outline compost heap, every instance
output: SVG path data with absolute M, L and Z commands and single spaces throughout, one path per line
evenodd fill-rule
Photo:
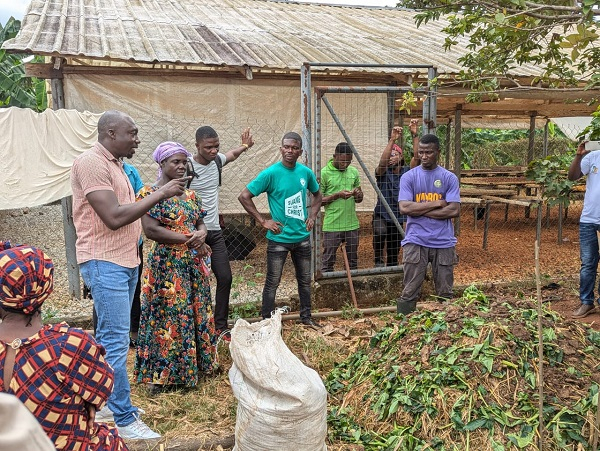
M 490 300 L 475 287 L 468 287 L 462 298 L 450 304 L 439 304 L 416 312 L 386 326 L 371 339 L 369 349 L 360 350 L 335 367 L 327 377 L 326 385 L 330 394 L 329 426 L 331 439 L 363 445 L 365 450 L 469 450 L 539 449 L 539 401 L 538 320 L 537 301 L 530 299 Z M 544 351 L 543 382 L 544 404 L 542 450 L 591 449 L 598 438 L 596 432 L 600 352 L 600 333 L 576 321 L 568 320 L 544 307 L 542 320 Z

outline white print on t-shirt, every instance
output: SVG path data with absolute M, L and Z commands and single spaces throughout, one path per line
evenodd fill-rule
M 285 212 L 285 216 L 291 218 L 299 219 L 303 221 L 305 220 L 303 201 L 302 197 L 302 193 L 300 190 L 298 193 L 285 199 L 285 206 L 284 204 Z

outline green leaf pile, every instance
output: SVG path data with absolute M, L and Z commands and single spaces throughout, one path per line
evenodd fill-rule
M 389 324 L 373 337 L 368 348 L 360 350 L 336 366 L 327 377 L 326 384 L 331 397 L 328 420 L 331 440 L 359 444 L 366 450 L 480 450 L 539 449 L 538 424 L 538 387 L 539 365 L 537 349 L 537 332 L 538 316 L 536 302 L 531 299 L 507 299 L 491 301 L 475 287 L 468 287 L 461 298 L 452 303 L 420 310 Z M 566 320 L 544 307 L 542 322 L 544 349 L 544 450 L 591 450 L 598 397 L 600 354 L 600 334 L 576 321 Z

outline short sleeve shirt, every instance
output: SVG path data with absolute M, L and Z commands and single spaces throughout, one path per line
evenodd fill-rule
M 276 234 L 268 230 L 266 237 L 270 240 L 285 243 L 295 243 L 303 241 L 310 236 L 310 232 L 306 230 L 305 222 L 308 217 L 307 203 L 308 192 L 315 193 L 319 190 L 319 185 L 313 172 L 307 167 L 298 163 L 291 169 L 278 162 L 259 173 L 257 177 L 247 185 L 247 189 L 255 196 L 265 193 L 267 194 L 269 207 L 272 219 L 281 224 L 281 233 Z
M 216 163 L 213 161 L 206 165 L 202 165 L 191 158 L 194 170 L 198 176 L 193 179 L 189 187 L 198 193 L 202 200 L 204 210 L 206 210 L 206 215 L 204 222 L 208 230 L 220 230 L 219 219 L 219 172 Z M 226 163 L 226 156 L 219 152 L 215 158 L 220 158 L 224 167 Z
M 600 174 L 599 170 L 600 166 L 600 151 L 592 151 L 583 157 L 581 164 L 581 170 L 583 174 L 587 176 L 586 187 L 583 210 L 580 218 L 580 222 L 585 223 L 600 224 Z
M 93 147 L 76 158 L 71 171 L 71 185 L 73 193 L 73 219 L 77 235 L 76 246 L 77 261 L 79 264 L 92 260 L 107 261 L 130 269 L 139 265 L 138 243 L 142 230 L 141 223 L 139 219 L 116 230 L 112 230 L 107 227 L 91 206 L 86 197 L 91 192 L 103 190 L 113 191 L 120 205 L 135 202 L 135 194 L 132 186 L 123 168 L 123 163 L 115 157 L 98 142 Z
M 403 175 L 400 181 L 400 187 L 398 201 L 424 202 L 444 199 L 449 203 L 460 202 L 459 182 L 455 174 L 440 166 L 430 170 L 425 170 L 421 166 L 417 166 Z M 454 234 L 453 223 L 451 219 L 436 219 L 423 216 L 408 216 L 406 224 L 406 233 L 401 245 L 412 244 L 433 248 L 449 248 L 455 246 L 457 240 Z
M 350 231 L 359 229 L 359 223 L 356 211 L 355 198 L 351 197 L 347 199 L 337 199 L 325 205 L 325 216 L 323 222 L 323 231 L 328 232 Z M 321 170 L 321 190 L 324 197 L 345 190 L 350 191 L 360 186 L 360 180 L 358 171 L 354 166 L 349 166 L 342 172 L 333 165 L 333 160 L 330 160 L 326 166 Z

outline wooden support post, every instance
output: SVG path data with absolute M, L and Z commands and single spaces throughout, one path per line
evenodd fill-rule
M 67 260 L 67 271 L 69 286 L 69 293 L 72 298 L 81 299 L 81 289 L 79 268 L 77 264 L 75 242 L 76 244 L 76 233 L 72 217 L 72 195 L 61 199 L 66 258 Z M 53 110 L 65 109 L 64 89 L 62 73 L 65 59 L 57 57 L 53 57 L 53 66 L 56 78 L 52 78 L 50 81 L 52 97 L 52 106 Z
M 341 246 L 342 248 L 345 266 L 346 271 L 350 289 L 352 299 L 354 308 L 358 309 L 357 299 L 356 296 L 353 284 L 349 262 L 346 249 L 346 243 L 342 242 Z
M 486 201 L 485 204 L 484 228 L 483 241 L 483 250 L 487 250 L 488 231 L 489 229 L 489 218 L 490 214 L 491 202 Z
M 563 242 L 563 205 L 564 204 L 560 203 L 558 209 L 558 236 L 557 241 L 558 239 L 558 244 L 562 244 Z
M 536 242 L 539 243 L 541 242 L 541 238 L 542 218 L 542 203 L 541 201 L 537 203 L 536 208 L 537 213 L 536 220 Z
M 531 163 L 533 161 L 534 157 L 535 133 L 535 129 L 537 112 L 532 112 L 530 116 L 529 141 L 528 145 L 527 164 Z M 528 218 L 530 217 L 530 208 L 526 206 L 525 211 L 525 217 Z M 531 190 L 528 187 L 525 194 L 530 195 Z
M 454 158 L 454 172 L 458 179 L 459 185 L 460 187 L 461 174 L 461 170 L 462 148 L 461 144 L 462 128 L 461 121 L 462 105 L 456 105 L 455 116 L 455 122 L 454 147 L 455 151 Z M 455 232 L 456 236 L 460 236 L 460 215 L 455 218 L 454 223 Z
M 446 131 L 445 155 L 444 166 L 447 169 L 451 168 L 450 167 L 450 162 L 451 152 L 450 154 L 451 146 L 451 133 L 452 119 L 449 119 L 447 124 Z

